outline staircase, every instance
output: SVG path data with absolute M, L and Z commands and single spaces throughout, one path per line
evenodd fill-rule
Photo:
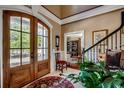
M 121 23 L 120 27 L 116 29 L 116 30 L 109 34 L 98 42 L 87 49 L 83 49 L 83 54 L 84 58 L 83 56 L 84 59 L 86 57 L 89 61 L 98 62 L 98 58 L 100 54 L 105 54 L 106 53 L 106 49 L 111 49 L 120 50 L 124 50 L 124 12 L 122 12 L 121 15 Z M 123 31 L 123 35 L 122 33 Z

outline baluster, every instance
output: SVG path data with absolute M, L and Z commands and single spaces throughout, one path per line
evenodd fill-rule
M 95 63 L 96 55 L 96 51 L 95 53 L 96 47 L 95 45 L 94 50 L 94 55 L 93 53 L 94 57 L 94 61 Z
M 102 52 L 101 47 L 101 42 L 100 44 L 99 53 L 101 53 Z
M 96 52 L 97 47 L 96 45 L 95 49 L 95 53 L 94 51 L 95 55 L 95 64 L 97 61 L 97 50 Z
M 90 60 L 89 55 L 89 51 L 87 51 L 87 56 L 88 62 Z
M 88 61 L 91 61 L 91 50 L 89 50 L 89 56 L 90 60 Z
M 103 53 L 105 53 L 105 44 L 106 44 L 104 40 L 103 43 L 104 41 L 103 46 Z
M 115 34 L 115 49 L 117 49 L 117 31 Z
M 103 44 L 101 42 L 101 54 L 103 51 Z
M 89 51 L 87 51 L 87 58 L 89 62 Z
M 89 57 L 89 62 L 91 58 L 90 54 L 90 50 L 88 51 Z
M 86 53 L 86 59 L 88 59 L 89 61 L 88 50 Z
M 97 60 L 99 52 L 98 45 L 96 47 L 96 59 L 98 62 L 98 58 Z
M 87 60 L 88 56 L 88 52 L 86 52 L 84 57 L 84 61 L 86 57 Z
M 93 53 L 94 57 L 94 61 L 95 63 L 96 54 L 95 50 L 96 46 L 94 48 L 94 55 Z
M 92 50 L 92 59 L 94 63 L 94 47 Z
M 122 29 L 120 31 L 120 51 L 121 49 L 121 45 L 122 39 L 121 35 Z
M 91 49 L 92 53 L 91 51 L 92 55 L 92 62 L 93 60 L 93 48 Z
M 112 42 L 111 39 L 112 41 L 111 37 L 111 35 L 108 39 L 108 48 L 106 49 L 111 49 L 112 48 L 111 43 Z
M 82 57 L 84 63 L 85 55 L 86 55 L 85 48 L 83 48 L 83 49 L 82 55 L 83 53 Z
M 111 37 L 111 49 L 113 49 L 113 34 Z
M 107 37 L 106 44 L 108 50 L 109 45 L 108 40 L 110 39 L 108 38 Z
M 101 53 L 101 42 L 99 45 L 99 54 L 102 54 Z M 100 55 L 97 56 L 99 57 Z
M 96 64 L 96 45 L 94 48 L 94 61 Z
M 91 62 L 92 60 L 92 48 L 91 50 Z
M 86 55 L 87 53 L 86 59 L 90 60 L 89 59 L 89 54 L 87 50 Z
M 94 63 L 94 47 L 92 50 L 92 59 Z

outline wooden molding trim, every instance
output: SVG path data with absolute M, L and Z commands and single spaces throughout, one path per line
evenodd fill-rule
M 88 11 L 99 7 L 104 5 L 100 5 L 86 10 L 82 11 L 78 13 L 75 13 L 65 17 L 60 17 L 58 16 L 47 8 L 43 5 L 40 5 L 43 7 L 51 13 L 61 20 L 75 15 Z
M 73 14 L 65 17 L 61 18 L 61 20 L 67 18 L 74 16 L 78 14 L 80 14 L 91 10 L 102 6 L 104 5 L 100 5 L 95 7 L 94 7 L 80 12 L 78 13 Z
M 42 5 L 41 7 L 42 7 L 61 21 L 60 22 L 59 24 L 64 25 L 72 23 L 86 19 L 90 17 L 96 16 L 102 14 L 106 13 L 120 9 L 124 8 L 124 5 L 100 5 L 96 7 L 83 11 L 82 11 L 79 13 L 74 14 L 63 18 L 61 18 L 57 16 L 52 12 L 48 9 Z
M 43 15 L 49 18 L 57 23 L 61 25 L 69 24 L 75 22 L 85 19 L 87 19 L 87 18 L 102 14 L 106 13 L 120 9 L 124 8 L 124 5 L 107 5 L 103 6 L 105 5 L 99 5 L 101 6 L 94 9 L 86 11 L 82 13 L 76 14 L 72 16 L 62 19 L 59 18 L 49 11 L 47 10 L 49 9 L 43 8 L 45 7 L 40 5 L 39 11 L 36 11 L 39 13 L 37 13 L 39 17 L 44 17 L 41 15 Z M 20 10 L 26 12 L 24 11 L 28 11 L 29 15 L 30 14 L 32 13 L 32 9 L 30 7 L 24 6 L 18 5 L 20 6 L 11 6 L 3 5 L 5 6 L 0 6 L 0 8 L 5 10 L 6 9 L 12 10 L 12 9 L 16 10 Z
M 55 16 L 61 20 L 61 18 L 54 13 L 52 12 L 47 8 L 43 5 L 40 5 L 47 10 Z
M 94 42 L 94 33 L 97 32 L 101 32 L 105 31 L 106 33 L 106 37 L 108 34 L 108 29 L 104 29 L 100 30 L 92 31 L 92 45 L 96 44 Z

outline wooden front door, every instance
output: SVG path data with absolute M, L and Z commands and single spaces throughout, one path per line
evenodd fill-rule
M 38 78 L 46 74 L 47 73 L 49 73 L 50 69 L 50 61 L 49 63 L 50 59 L 50 37 L 49 28 L 43 23 L 39 20 L 37 19 L 35 19 L 35 34 L 34 32 L 35 38 L 35 47 L 34 45 L 35 49 L 35 53 L 34 51 L 35 55 L 35 77 Z
M 48 46 L 50 41 L 49 40 L 49 29 L 45 24 L 40 21 L 36 21 L 38 20 L 34 17 L 30 15 L 23 13 L 12 11 L 4 11 L 4 24 L 3 22 L 4 28 L 4 36 L 3 40 L 4 45 L 3 48 L 4 48 L 3 52 L 4 58 L 3 57 L 4 67 L 4 73 L 3 71 L 4 77 L 4 87 L 21 87 L 36 79 L 48 73 L 49 73 L 49 69 L 50 55 L 49 51 L 50 51 Z M 39 24 L 41 25 L 43 29 L 40 28 Z M 42 32 L 43 31 L 42 35 L 40 32 Z

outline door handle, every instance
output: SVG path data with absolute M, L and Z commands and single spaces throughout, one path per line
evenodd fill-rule
M 32 52 L 31 54 L 31 58 L 34 58 L 34 54 Z

